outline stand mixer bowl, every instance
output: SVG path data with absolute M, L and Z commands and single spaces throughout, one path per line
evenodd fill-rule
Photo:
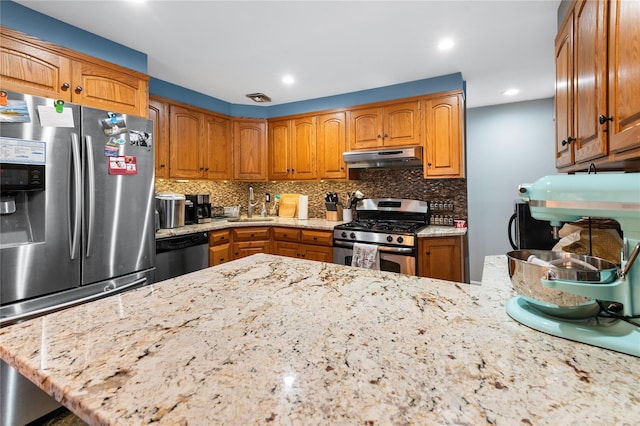
M 541 279 L 558 279 L 567 281 L 586 282 L 593 284 L 604 284 L 612 282 L 616 279 L 618 269 L 616 265 L 603 259 L 570 253 L 541 250 L 518 250 L 507 253 L 509 274 L 513 287 L 519 295 L 531 305 L 542 313 L 556 317 L 570 319 L 582 319 L 597 316 L 601 308 L 597 301 L 591 298 L 545 287 L 541 284 Z M 552 263 L 551 267 L 527 262 L 531 255 L 544 262 Z

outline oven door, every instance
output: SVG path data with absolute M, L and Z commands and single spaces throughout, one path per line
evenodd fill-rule
M 380 246 L 378 250 L 380 261 L 380 270 L 384 271 L 400 273 L 410 275 L 416 275 L 415 255 L 412 248 L 400 248 L 408 253 L 401 253 L 393 252 L 389 251 L 398 249 Z M 333 263 L 343 265 L 350 266 L 352 259 L 352 249 L 353 243 L 335 241 L 333 251 Z

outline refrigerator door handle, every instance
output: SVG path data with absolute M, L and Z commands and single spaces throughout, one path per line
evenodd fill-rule
M 18 321 L 22 321 L 46 315 L 57 311 L 88 302 L 121 293 L 130 288 L 143 285 L 148 281 L 147 278 L 141 278 L 116 288 L 113 284 L 106 285 L 102 292 L 97 293 L 77 299 L 70 300 L 51 306 L 49 306 L 33 310 L 29 310 L 0 319 L 0 328 L 1 328 L 14 323 Z
M 85 136 L 86 146 L 87 187 L 88 218 L 85 222 L 87 225 L 87 243 L 85 255 L 87 258 L 91 256 L 94 236 L 95 220 L 95 172 L 94 159 L 91 136 Z
M 69 229 L 70 259 L 74 260 L 79 251 L 80 235 L 80 223 L 82 211 L 81 202 L 82 191 L 81 180 L 82 182 L 81 169 L 80 144 L 77 133 L 71 133 L 71 149 L 73 165 L 73 176 L 72 180 L 74 188 L 74 198 L 73 211 L 70 215 Z M 69 197 L 71 197 L 71 186 L 69 189 Z

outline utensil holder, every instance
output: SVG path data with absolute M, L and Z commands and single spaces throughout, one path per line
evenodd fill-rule
M 326 220 L 331 221 L 342 221 L 343 219 L 343 207 L 339 205 L 336 205 L 336 211 L 327 211 L 326 214 Z

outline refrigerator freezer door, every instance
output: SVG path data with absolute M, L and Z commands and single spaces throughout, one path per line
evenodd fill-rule
M 84 159 L 83 176 L 85 199 L 83 209 L 83 251 L 82 286 L 153 268 L 155 260 L 154 193 L 154 163 L 152 121 L 143 118 L 82 107 L 82 119 Z
M 3 306 L 19 300 L 60 292 L 80 285 L 80 217 L 79 190 L 80 171 L 79 144 L 74 144 L 74 139 L 79 141 L 79 107 L 71 104 L 64 105 L 66 117 L 71 116 L 76 127 L 57 127 L 50 122 L 42 127 L 40 112 L 44 115 L 54 107 L 53 100 L 8 92 L 8 100 L 27 107 L 29 117 L 24 116 L 22 122 L 2 122 L 0 126 L 0 137 L 18 140 L 41 141 L 45 142 L 45 190 L 13 193 L 16 200 L 16 213 L 0 215 L 0 293 Z M 39 111 L 38 105 L 47 109 Z M 19 214 L 25 219 L 17 220 Z

